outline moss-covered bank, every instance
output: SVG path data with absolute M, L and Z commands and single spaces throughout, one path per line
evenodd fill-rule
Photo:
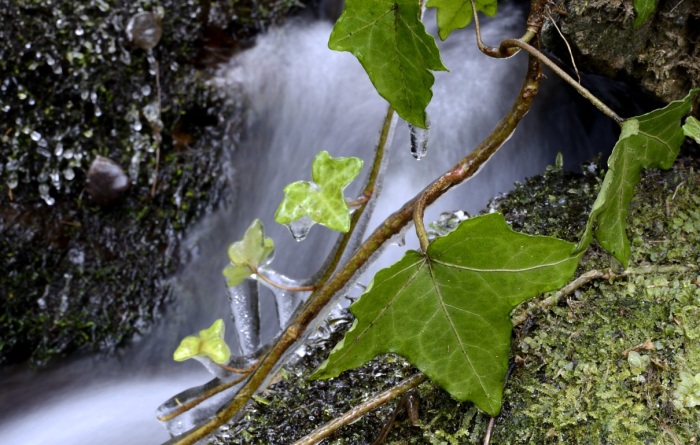
M 623 277 L 591 280 L 555 304 L 545 305 L 545 295 L 517 309 L 512 318 L 517 321 L 512 344 L 512 371 L 507 384 L 502 414 L 496 421 L 490 444 L 694 444 L 700 435 L 700 401 L 690 393 L 700 388 L 694 376 L 700 375 L 699 318 L 700 310 L 700 182 L 697 161 L 684 157 L 671 172 L 648 171 L 631 206 L 629 230 L 633 245 L 632 273 Z M 254 443 L 289 443 L 367 398 L 415 372 L 398 357 L 385 357 L 330 381 L 310 382 L 305 379 L 333 341 L 329 341 L 282 374 L 281 381 L 269 388 L 249 407 L 240 423 L 228 426 L 211 442 L 231 444 Z M 508 196 L 494 202 L 494 207 L 504 212 L 515 230 L 574 239 L 581 229 L 602 176 L 592 167 L 586 175 L 575 175 L 554 169 L 528 181 Z M 445 392 L 428 383 L 419 387 L 421 421 L 415 426 L 406 421 L 395 426 L 388 436 L 387 444 L 481 444 L 490 419 L 469 403 L 455 403 Z M 327 442 L 334 444 L 371 444 L 392 407 L 384 407 L 340 431 Z M 607 255 L 592 248 L 582 263 L 580 272 L 611 267 Z
M 0 0 L 0 104 L 0 355 L 0 364 L 27 360 L 40 363 L 80 348 L 110 350 L 134 333 L 146 330 L 169 295 L 163 280 L 177 267 L 177 242 L 191 223 L 221 202 L 228 179 L 224 146 L 230 146 L 231 127 L 236 125 L 232 104 L 206 87 L 207 68 L 227 58 L 257 31 L 298 4 L 289 0 L 253 2 L 119 0 L 79 2 Z M 89 166 L 98 154 L 111 159 L 125 170 L 130 184 L 128 192 L 108 207 L 100 207 L 84 190 Z M 161 16 L 162 37 L 150 54 L 126 38 L 129 19 L 144 10 Z

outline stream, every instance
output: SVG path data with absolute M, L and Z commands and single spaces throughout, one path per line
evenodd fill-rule
M 171 355 L 181 338 L 209 326 L 217 317 L 227 320 L 227 338 L 235 354 L 238 348 L 237 328 L 230 320 L 226 289 L 220 271 L 226 263 L 226 245 L 240 238 L 252 220 L 259 217 L 276 245 L 273 268 L 291 277 L 308 277 L 320 267 L 336 236 L 324 227 L 314 226 L 306 242 L 296 243 L 286 228 L 274 222 L 274 214 L 286 183 L 309 179 L 312 158 L 319 150 L 328 150 L 332 156 L 356 156 L 364 159 L 367 173 L 387 104 L 377 95 L 356 59 L 351 54 L 328 51 L 327 43 L 331 22 L 302 16 L 259 37 L 254 47 L 240 54 L 222 67 L 214 81 L 215 86 L 245 98 L 248 111 L 246 130 L 237 146 L 231 148 L 233 205 L 218 210 L 199 221 L 182 245 L 188 260 L 171 282 L 175 298 L 165 315 L 149 334 L 134 340 L 114 356 L 84 356 L 42 373 L 15 368 L 0 384 L 0 433 L 3 443 L 29 445 L 52 444 L 156 444 L 170 437 L 154 416 L 157 407 L 175 394 L 212 378 L 197 362 L 174 363 Z M 524 73 L 526 57 L 523 53 L 509 60 L 494 60 L 478 54 L 472 28 L 453 33 L 448 42 L 440 42 L 444 63 L 452 72 L 435 73 L 434 97 L 428 111 L 432 125 L 426 157 L 418 162 L 412 157 L 407 124 L 398 121 L 383 190 L 370 225 L 376 225 L 482 140 L 510 106 Z M 555 160 L 556 152 L 563 151 L 565 166 L 577 170 L 579 163 L 612 146 L 613 127 L 588 108 L 581 109 L 573 92 L 549 74 L 534 107 L 507 145 L 466 185 L 453 190 L 426 213 L 426 221 L 436 220 L 443 211 L 462 210 L 477 214 L 491 197 L 510 189 L 514 182 L 538 173 Z M 484 20 L 484 40 L 492 44 L 522 33 L 523 14 L 516 6 L 501 5 L 498 18 Z M 261 343 L 266 344 L 280 328 L 271 296 L 261 296 Z M 387 265 L 398 258 L 406 248 L 391 245 L 381 264 Z M 345 190 L 348 197 L 358 192 L 359 183 Z M 418 244 L 407 233 L 406 246 Z M 434 23 L 434 16 L 428 11 L 425 23 Z

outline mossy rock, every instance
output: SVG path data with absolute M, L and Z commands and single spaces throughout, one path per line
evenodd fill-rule
M 557 10 L 565 13 L 555 14 L 559 30 L 548 24 L 545 28 L 545 43 L 565 64 L 569 64 L 573 56 L 578 69 L 637 84 L 662 103 L 683 98 L 688 90 L 700 84 L 700 48 L 697 44 L 700 27 L 700 9 L 695 1 L 656 1 L 654 12 L 645 22 L 635 27 L 636 16 L 632 0 L 591 0 L 587 1 L 565 0 Z M 560 37 L 560 30 L 567 43 Z
M 685 158 L 668 172 L 650 171 L 645 174 L 631 205 L 628 231 L 634 248 L 628 274 L 590 280 L 558 300 L 555 294 L 541 296 L 516 309 L 512 316 L 516 325 L 513 336 L 510 371 L 501 415 L 496 419 L 490 444 L 689 444 L 697 442 L 700 429 L 700 409 L 691 393 L 700 389 L 700 323 L 700 269 L 700 178 L 695 160 Z M 239 422 L 228 425 L 209 440 L 215 444 L 289 443 L 416 371 L 399 357 L 387 355 L 329 381 L 308 381 L 309 372 L 325 357 L 337 337 L 316 343 L 300 362 L 282 371 L 277 382 L 261 393 L 247 409 Z M 586 175 L 575 175 L 553 168 L 493 204 L 505 214 L 515 229 L 536 234 L 546 233 L 573 240 L 581 229 L 602 177 L 593 166 Z M 420 420 L 415 426 L 406 421 L 394 425 L 386 440 L 386 444 L 482 444 L 490 419 L 469 403 L 459 403 L 430 382 L 419 386 Z M 386 405 L 336 432 L 324 444 L 372 444 L 393 408 Z M 593 247 L 581 263 L 579 274 L 592 270 L 610 270 L 610 256 Z
M 0 132 L 0 323 L 0 365 L 27 361 L 37 366 L 79 350 L 112 352 L 135 334 L 146 332 L 168 299 L 167 277 L 178 268 L 178 243 L 192 223 L 227 200 L 226 185 L 230 178 L 226 155 L 237 124 L 236 106 L 225 94 L 207 86 L 207 69 L 226 59 L 253 34 L 300 5 L 294 0 L 251 2 L 140 0 L 132 2 L 73 2 L 0 0 L 1 36 L 4 44 L 0 46 L 0 108 L 3 126 Z M 111 159 L 128 174 L 130 189 L 108 207 L 100 207 L 85 188 L 90 164 L 98 155 Z M 128 41 L 126 29 L 133 15 L 147 12 L 158 15 L 163 37 L 149 52 Z

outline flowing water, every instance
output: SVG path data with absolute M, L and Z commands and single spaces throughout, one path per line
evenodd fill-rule
M 231 156 L 234 169 L 232 191 L 236 204 L 204 218 L 183 245 L 190 260 L 172 281 L 176 300 L 160 324 L 148 336 L 136 340 L 116 357 L 85 357 L 44 373 L 16 372 L 0 383 L 0 436 L 5 444 L 152 444 L 167 440 L 169 436 L 153 415 L 159 404 L 186 388 L 207 382 L 210 377 L 197 363 L 172 363 L 171 355 L 180 338 L 210 325 L 215 318 L 229 319 L 227 292 L 220 272 L 226 261 L 226 245 L 240 237 L 254 218 L 260 218 L 276 244 L 276 257 L 271 267 L 291 277 L 307 277 L 320 267 L 336 236 L 323 227 L 314 226 L 307 240 L 297 244 L 284 227 L 273 222 L 274 212 L 283 195 L 284 184 L 297 180 L 309 180 L 312 157 L 320 150 L 328 150 L 332 156 L 358 156 L 366 160 L 366 172 L 387 106 L 376 94 L 357 61 L 350 54 L 332 52 L 326 48 L 331 23 L 309 18 L 299 18 L 260 37 L 255 47 L 241 54 L 220 70 L 215 84 L 245 98 L 249 110 L 247 131 Z M 386 182 L 372 224 L 376 224 L 460 158 L 486 136 L 512 102 L 524 72 L 524 54 L 509 60 L 492 60 L 478 54 L 471 31 L 454 33 L 441 47 L 449 73 L 436 73 L 435 96 L 428 110 L 431 126 L 426 148 L 411 149 L 411 133 L 405 123 L 398 122 L 390 156 Z M 567 165 L 573 167 L 611 145 L 612 126 L 572 105 L 572 93 L 549 75 L 536 105 L 507 145 L 466 185 L 452 191 L 427 213 L 426 221 L 436 220 L 442 210 L 480 211 L 490 197 L 510 189 L 515 181 L 542 171 L 562 150 Z M 522 33 L 523 15 L 519 9 L 506 5 L 496 18 L 484 24 L 484 40 L 493 44 Z M 261 341 L 264 345 L 276 333 L 279 324 L 271 295 L 261 295 Z M 236 351 L 236 328 L 228 321 L 227 336 Z M 395 260 L 404 248 L 390 247 L 388 256 Z M 347 195 L 357 194 L 357 186 L 350 186 Z M 422 139 L 426 134 L 414 132 L 414 138 Z

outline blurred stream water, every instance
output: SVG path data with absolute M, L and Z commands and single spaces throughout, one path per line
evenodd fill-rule
M 320 267 L 336 235 L 317 225 L 303 244 L 293 241 L 286 228 L 272 221 L 286 183 L 309 178 L 313 154 L 326 149 L 334 156 L 357 156 L 365 159 L 367 172 L 387 104 L 377 96 L 358 62 L 349 53 L 337 53 L 326 49 L 331 23 L 306 17 L 294 20 L 259 37 L 256 46 L 231 60 L 214 79 L 215 86 L 246 98 L 248 111 L 246 131 L 233 154 L 235 204 L 205 217 L 192 231 L 182 247 L 191 259 L 172 280 L 175 300 L 165 316 L 149 335 L 136 340 L 114 357 L 93 356 L 76 359 L 56 369 L 36 374 L 18 369 L 0 383 L 0 433 L 3 443 L 30 445 L 49 444 L 155 444 L 170 438 L 154 416 L 157 406 L 183 389 L 206 382 L 211 377 L 196 363 L 174 363 L 171 355 L 181 338 L 208 326 L 217 318 L 225 318 L 232 351 L 237 352 L 236 328 L 230 320 L 226 290 L 220 271 L 226 263 L 226 246 L 240 237 L 254 218 L 260 218 L 277 247 L 273 268 L 292 277 L 307 277 Z M 417 162 L 411 154 L 408 127 L 401 121 L 397 125 L 383 192 L 370 225 L 376 225 L 484 138 L 511 104 L 521 82 L 526 56 L 522 54 L 510 60 L 492 60 L 478 54 L 471 29 L 455 33 L 441 46 L 444 63 L 452 72 L 435 74 L 434 98 L 428 110 L 432 124 L 426 157 Z M 490 198 L 511 188 L 514 182 L 542 171 L 562 150 L 567 167 L 577 168 L 578 163 L 611 148 L 612 125 L 574 104 L 573 93 L 550 76 L 544 80 L 542 96 L 510 141 L 469 184 L 452 191 L 426 214 L 426 221 L 436 220 L 441 212 L 462 209 L 476 214 Z M 484 40 L 492 44 L 522 33 L 523 16 L 521 10 L 506 4 L 497 17 L 484 23 Z M 261 296 L 261 343 L 266 343 L 277 333 L 278 325 L 271 296 Z M 384 265 L 398 258 L 405 248 L 390 246 Z M 348 197 L 357 192 L 357 185 L 348 189 Z M 426 23 L 434 23 L 434 17 L 428 13 Z M 405 245 L 417 244 L 409 235 Z

